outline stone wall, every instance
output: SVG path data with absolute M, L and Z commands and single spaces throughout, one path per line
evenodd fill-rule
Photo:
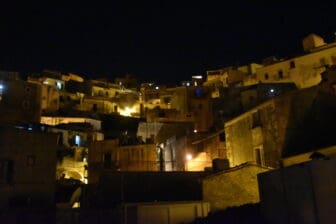
M 259 202 L 259 194 L 258 187 L 257 174 L 268 171 L 270 169 L 251 164 L 245 164 L 238 167 L 233 168 L 229 170 L 217 173 L 203 178 L 202 182 L 203 200 L 209 202 L 210 202 L 211 211 L 219 210 L 234 206 L 240 206 L 246 204 Z

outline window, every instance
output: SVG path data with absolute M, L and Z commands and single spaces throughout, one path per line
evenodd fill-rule
M 283 79 L 284 75 L 283 77 L 283 72 L 284 71 L 280 70 L 278 72 L 279 79 Z
M 98 111 L 98 107 L 97 104 L 93 104 L 92 111 L 97 112 Z
M 250 103 L 254 101 L 255 100 L 254 96 L 249 96 L 249 99 Z
M 253 149 L 255 150 L 255 162 L 260 165 L 262 165 L 262 155 L 261 150 L 262 149 L 258 148 Z
M 324 58 L 320 58 L 320 62 L 321 66 L 323 66 L 327 65 L 326 59 Z
M 267 72 L 264 76 L 266 81 L 267 80 L 269 79 L 269 76 Z
M 5 184 L 11 183 L 13 181 L 14 167 L 14 161 L 10 160 L 0 160 L 0 183 Z
M 2 100 L 3 90 L 4 90 L 4 86 L 1 82 L 0 85 L 0 100 Z
M 27 158 L 27 166 L 32 167 L 35 165 L 35 156 L 33 155 L 28 155 Z
M 30 101 L 26 100 L 25 99 L 22 103 L 23 110 L 24 109 L 29 109 L 30 107 Z
M 57 89 L 62 90 L 63 88 L 63 86 L 61 82 L 57 81 L 56 83 Z
M 295 68 L 295 61 L 290 61 L 290 68 Z
M 78 146 L 82 145 L 81 144 L 81 137 L 79 135 L 75 135 L 75 144 Z
M 333 65 L 336 65 L 336 56 L 332 56 L 331 59 Z
M 111 153 L 105 153 L 103 159 L 103 166 L 106 170 L 107 169 L 111 168 L 112 164 Z
M 261 126 L 260 114 L 259 111 L 255 111 L 257 112 L 252 113 L 252 128 L 254 128 L 260 126 Z
M 224 132 L 219 134 L 219 139 L 221 142 L 225 142 L 225 133 Z

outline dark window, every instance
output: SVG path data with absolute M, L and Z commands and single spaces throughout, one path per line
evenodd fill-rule
M 26 100 L 25 99 L 22 103 L 22 107 L 25 109 L 29 109 L 30 107 L 30 101 Z
M 260 115 L 259 111 L 257 111 L 253 113 L 252 116 L 252 128 L 254 128 L 260 126 L 261 126 Z
M 198 143 L 196 147 L 198 153 L 199 152 L 203 152 L 204 150 L 204 144 L 205 143 L 201 142 L 199 143 Z
M 333 66 L 334 65 L 336 65 L 336 56 L 332 56 L 331 58 Z
M 13 181 L 14 167 L 14 161 L 10 160 L 0 160 L 0 183 L 7 184 L 7 183 L 11 183 Z
M 112 164 L 112 162 L 111 153 L 105 153 L 103 159 L 103 166 L 106 170 L 107 169 L 111 168 Z
M 320 58 L 320 63 L 322 66 L 327 65 L 326 59 L 324 58 Z
M 295 62 L 294 61 L 290 61 L 290 68 L 295 68 Z
M 166 116 L 165 111 L 164 110 L 160 110 L 158 114 L 159 117 L 162 118 Z
M 92 111 L 97 112 L 98 108 L 97 109 L 97 104 L 93 104 Z
M 283 77 L 283 71 L 281 70 L 279 70 L 278 73 L 280 79 L 283 79 L 284 75 Z
M 269 76 L 267 72 L 264 76 L 266 81 L 267 80 L 269 79 Z
M 224 133 L 220 133 L 219 138 L 220 141 L 223 142 L 225 141 L 225 133 L 223 132 Z
M 262 159 L 261 152 L 260 148 L 255 148 L 256 163 L 260 165 L 262 165 Z
M 27 166 L 33 167 L 35 164 L 35 156 L 33 155 L 28 155 L 27 158 Z
M 254 101 L 254 96 L 249 96 L 249 101 L 252 102 Z

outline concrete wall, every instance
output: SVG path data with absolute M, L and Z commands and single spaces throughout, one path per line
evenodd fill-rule
M 201 218 L 206 217 L 210 210 L 209 203 L 205 202 L 197 201 L 190 201 L 188 202 L 178 202 L 156 203 L 146 203 L 130 204 L 126 204 L 124 210 L 124 215 L 125 219 L 123 223 L 126 224 L 132 224 L 136 223 L 141 224 L 153 223 L 172 224 L 188 223 L 193 221 L 197 218 Z
M 83 204 L 87 204 L 89 206 L 95 206 L 95 208 L 103 207 L 108 208 L 114 207 L 116 204 L 125 203 L 137 202 L 188 201 L 202 200 L 202 188 L 200 179 L 208 173 L 202 172 L 118 172 L 105 170 L 101 177 L 96 190 L 87 193 L 89 194 L 83 198 Z
M 245 164 L 238 167 L 236 167 L 229 170 L 220 172 L 203 178 L 202 182 L 203 200 L 210 203 L 211 211 L 221 210 L 229 207 L 236 206 L 240 206 L 246 204 L 259 202 L 259 196 L 257 176 L 258 173 L 269 171 L 269 169 L 252 164 Z
M 258 175 L 261 200 L 261 207 L 263 215 L 270 223 L 280 224 L 281 223 L 319 223 L 321 224 L 334 223 L 336 219 L 336 208 L 334 205 L 336 198 L 335 187 L 336 189 L 336 182 L 333 176 L 336 166 L 336 160 L 332 159 L 328 160 L 315 160 L 305 163 L 265 173 Z

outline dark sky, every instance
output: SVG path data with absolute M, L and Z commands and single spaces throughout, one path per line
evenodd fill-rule
M 130 73 L 135 75 L 143 81 L 156 81 L 162 83 L 174 83 L 189 79 L 193 75 L 204 75 L 206 70 L 233 65 L 240 65 L 251 62 L 259 62 L 264 58 L 272 55 L 284 57 L 301 53 L 302 46 L 301 39 L 312 32 L 319 34 L 329 42 L 335 40 L 336 22 L 335 3 L 320 3 L 316 1 L 315 4 L 289 3 L 276 4 L 237 0 L 232 3 L 228 1 L 182 1 L 112 1 L 108 5 L 93 1 L 89 4 L 62 3 L 27 4 L 23 5 L 6 3 L 1 5 L 0 22 L 0 70 L 14 70 L 29 73 L 47 68 L 80 74 L 87 78 L 102 78 L 106 77 L 110 79 Z

